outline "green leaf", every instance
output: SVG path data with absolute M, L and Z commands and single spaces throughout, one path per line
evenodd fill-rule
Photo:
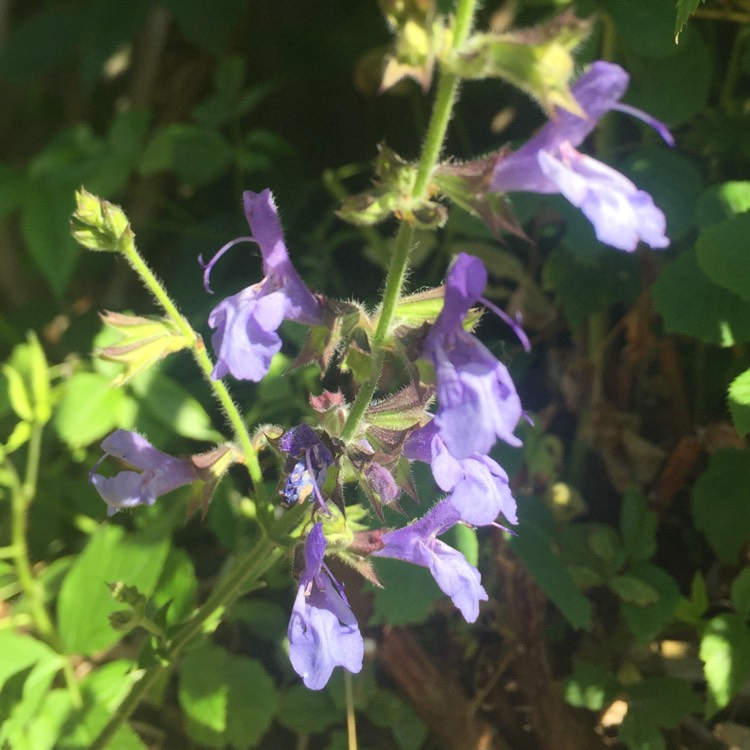
M 61 589 L 58 604 L 58 616 L 62 644 L 66 653 L 91 654 L 114 644 L 121 636 L 109 624 L 109 614 L 120 607 L 111 596 L 108 584 L 120 581 L 135 587 L 146 596 L 151 595 L 163 568 L 170 545 L 170 530 L 167 524 L 153 524 L 145 532 L 127 533 L 118 526 L 102 526 L 93 536 L 66 576 Z
M 175 624 L 188 616 L 194 607 L 197 589 L 197 580 L 191 559 L 182 549 L 173 547 L 169 551 L 162 573 L 154 592 L 152 600 L 154 607 L 158 609 L 170 603 L 166 615 L 166 624 Z
M 53 663 L 59 666 L 61 665 L 60 657 L 44 643 L 30 636 L 3 629 L 0 633 L 0 689 L 10 677 L 27 668 L 40 663 Z
M 76 374 L 64 384 L 61 399 L 55 412 L 54 425 L 61 440 L 73 449 L 87 446 L 102 438 L 118 426 L 118 414 L 122 403 L 128 400 L 129 396 L 122 391 L 111 387 L 110 379 L 97 373 L 81 372 Z
M 390 728 L 400 750 L 418 750 L 423 746 L 427 736 L 427 729 L 424 723 L 415 713 L 411 705 L 389 690 L 379 689 L 375 693 L 365 707 L 365 715 L 375 726 L 383 728 Z
M 629 716 L 632 713 L 634 719 L 643 724 L 657 726 L 667 729 L 675 728 L 688 714 L 700 711 L 702 706 L 701 700 L 688 681 L 672 677 L 652 677 L 637 683 L 628 689 Z
M 677 0 L 675 28 L 675 42 L 678 41 L 680 33 L 690 17 L 698 7 L 700 3 L 706 0 Z
M 703 271 L 713 282 L 739 296 L 746 301 L 750 301 L 750 271 L 748 271 L 747 257 L 750 250 L 750 241 L 747 236 L 750 229 L 750 210 L 707 227 L 702 230 L 696 242 L 696 255 L 698 263 Z
M 552 551 L 554 545 L 551 537 L 547 532 L 528 523 L 521 530 L 518 537 L 514 537 L 510 543 L 511 548 L 523 560 L 534 579 L 575 629 L 588 629 L 591 624 L 592 606 L 578 588 L 572 576 Z
M 200 728 L 223 734 L 227 725 L 228 686 L 225 677 L 225 672 L 228 662 L 227 653 L 222 649 L 209 644 L 204 644 L 186 654 L 179 669 L 179 684 L 178 693 L 180 705 L 189 719 L 188 730 L 190 735 L 195 736 L 190 725 L 197 724 Z M 211 743 L 211 747 L 221 747 L 224 743 L 218 744 Z M 198 741 L 206 741 L 199 734 Z
M 335 703 L 329 690 L 311 691 L 298 682 L 290 688 L 282 698 L 277 717 L 278 722 L 292 732 L 310 734 L 321 732 L 332 726 L 340 724 L 342 717 L 341 711 Z
M 700 657 L 704 663 L 704 670 L 708 688 L 708 697 L 705 717 L 709 718 L 726 706 L 739 689 L 750 671 L 750 631 L 745 621 L 745 616 L 733 613 L 725 613 L 712 618 L 706 626 L 700 643 Z
M 224 442 L 224 437 L 213 426 L 210 418 L 201 404 L 178 383 L 156 369 L 151 369 L 132 379 L 129 387 L 142 399 L 143 407 L 162 423 L 178 435 L 196 440 L 215 442 Z
M 674 41 L 674 0 L 650 0 L 644 3 L 627 0 L 607 0 L 606 11 L 611 17 L 620 42 L 630 50 L 642 56 L 657 58 L 665 58 L 676 54 L 678 49 Z
M 750 514 L 747 510 L 748 495 L 750 494 L 750 456 L 747 451 L 731 450 L 721 450 L 710 457 L 707 469 L 698 479 L 693 488 L 692 503 L 693 514 L 696 527 L 704 533 L 718 558 L 725 563 L 734 564 L 740 551 L 750 536 Z
M 739 614 L 747 616 L 750 612 L 750 568 L 744 567 L 740 572 L 732 584 L 731 591 L 731 598 L 733 603 Z
M 728 396 L 728 402 L 733 423 L 738 433 L 743 436 L 750 433 L 750 368 L 733 380 L 729 387 Z
M 671 45 L 675 52 L 666 58 L 656 58 L 652 56 L 644 56 L 640 53 L 627 56 L 626 68 L 632 76 L 632 85 L 627 94 L 627 103 L 637 107 L 673 126 L 687 122 L 705 107 L 711 88 L 714 59 L 701 34 L 696 29 L 688 28 L 679 47 Z M 661 196 L 654 194 L 657 205 L 661 205 Z
M 696 206 L 696 224 L 702 229 L 719 222 L 750 210 L 750 181 L 732 181 L 710 186 L 699 196 Z
M 696 572 L 691 583 L 690 599 L 682 599 L 675 613 L 676 618 L 698 627 L 702 627 L 702 619 L 708 607 L 708 597 L 705 582 L 700 572 Z
M 653 604 L 659 600 L 659 593 L 654 587 L 634 576 L 628 575 L 617 575 L 608 581 L 608 586 L 622 601 L 631 603 L 640 606 L 644 606 Z
M 636 490 L 632 489 L 627 491 L 623 499 L 620 515 L 620 532 L 628 559 L 632 561 L 648 560 L 656 551 L 656 538 L 657 520 L 655 514 L 649 510 L 645 497 Z
M 69 220 L 74 208 L 73 193 L 56 185 L 37 180 L 33 182 L 26 191 L 21 218 L 21 227 L 23 238 L 38 269 L 49 285 L 57 299 L 61 298 L 73 273 L 79 257 L 78 247 L 70 233 Z
M 425 568 L 406 564 L 400 561 L 384 559 L 378 559 L 377 564 L 377 572 L 384 589 L 375 588 L 373 613 L 369 621 L 374 624 L 404 625 L 424 622 L 430 615 L 434 605 L 443 595 L 430 574 Z
M 750 340 L 750 305 L 746 301 L 711 281 L 700 268 L 694 250 L 690 249 L 684 251 L 663 270 L 652 288 L 653 297 L 657 310 L 662 316 L 666 332 L 690 335 L 704 342 L 729 346 Z
M 679 589 L 673 578 L 662 569 L 647 563 L 639 563 L 630 567 L 628 572 L 633 577 L 641 580 L 652 587 L 658 593 L 658 598 L 654 603 L 645 605 L 622 602 L 622 614 L 629 628 L 638 643 L 643 644 L 647 643 L 659 634 L 673 618 L 681 599 Z
M 255 747 L 260 741 L 270 727 L 277 709 L 278 697 L 273 681 L 259 662 L 229 654 L 226 675 L 229 690 L 228 703 L 228 725 L 226 737 L 231 746 L 240 750 Z
M 619 691 L 619 686 L 615 675 L 610 671 L 601 665 L 575 660 L 572 675 L 565 681 L 564 692 L 564 697 L 567 703 L 574 707 L 585 708 L 591 711 L 600 711 L 613 700 Z

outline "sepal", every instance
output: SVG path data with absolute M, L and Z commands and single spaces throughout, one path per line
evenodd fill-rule
M 123 364 L 125 369 L 113 381 L 112 386 L 122 386 L 134 377 L 171 354 L 190 346 L 188 339 L 180 333 L 170 320 L 158 318 L 149 318 L 106 311 L 99 315 L 104 323 L 120 332 L 124 336 L 117 345 L 102 348 L 96 353 L 102 359 Z
M 122 209 L 118 206 L 101 199 L 82 188 L 76 194 L 76 209 L 72 217 L 72 234 L 78 243 L 88 249 L 96 251 L 116 252 L 122 250 L 124 242 L 132 241 L 134 236 L 128 220 Z
M 589 34 L 592 25 L 589 21 L 578 18 L 570 10 L 539 26 L 501 34 L 474 34 L 458 52 L 445 61 L 445 67 L 458 76 L 468 79 L 501 78 L 509 82 L 537 100 L 548 115 L 554 119 L 556 107 L 561 107 L 581 117 L 585 114 L 571 92 L 569 84 L 574 72 L 575 65 L 572 52 Z

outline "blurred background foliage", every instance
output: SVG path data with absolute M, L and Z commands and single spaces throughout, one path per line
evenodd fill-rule
M 496 452 L 512 476 L 521 516 L 517 537 L 457 532 L 452 542 L 480 565 L 491 598 L 475 628 L 460 624 L 421 569 L 380 567 L 386 589 L 375 592 L 341 571 L 372 648 L 364 672 L 353 680 L 362 748 L 685 748 L 750 747 L 750 663 L 748 543 L 750 536 L 750 471 L 745 436 L 750 429 L 750 277 L 748 273 L 750 122 L 750 3 L 740 0 L 527 0 L 488 2 L 480 13 L 479 27 L 528 27 L 566 8 L 592 20 L 592 33 L 576 54 L 580 66 L 600 57 L 623 64 L 633 78 L 625 100 L 667 122 L 678 142 L 671 152 L 636 122 L 611 114 L 592 136 L 588 149 L 629 176 L 667 213 L 669 250 L 624 255 L 598 244 L 587 221 L 559 196 L 512 196 L 512 207 L 531 242 L 508 236 L 501 244 L 474 218 L 455 210 L 442 231 L 422 236 L 411 288 L 440 283 L 452 252 L 479 254 L 491 273 L 490 297 L 523 314 L 535 347 L 523 357 L 488 320 L 480 333 L 511 361 L 525 407 L 535 415 L 522 450 Z M 407 79 L 382 96 L 377 89 L 392 37 L 377 3 L 225 0 L 0 0 L 0 356 L 0 440 L 4 460 L 0 493 L 0 747 L 13 749 L 86 748 L 130 688 L 134 668 L 157 658 L 141 630 L 116 631 L 106 617 L 120 607 L 103 583 L 119 580 L 138 587 L 169 625 L 185 617 L 210 589 L 227 558 L 252 544 L 258 533 L 240 475 L 222 484 L 204 523 L 185 521 L 186 493 L 105 523 L 106 508 L 86 480 L 101 438 L 117 427 L 139 430 L 163 451 L 189 454 L 221 438 L 205 387 L 182 354 L 120 389 L 110 387 L 119 367 L 89 356 L 113 340 L 96 313 L 106 309 L 150 313 L 153 305 L 125 265 L 104 254 L 83 255 L 69 235 L 75 190 L 81 186 L 125 207 L 143 252 L 198 331 L 216 300 L 260 278 L 259 255 L 251 248 L 227 256 L 212 277 L 215 298 L 205 294 L 198 259 L 247 231 L 239 202 L 242 189 L 275 191 L 293 261 L 310 287 L 331 296 L 377 303 L 394 225 L 355 230 L 334 216 L 341 199 L 367 187 L 379 142 L 408 158 L 416 156 L 429 112 L 429 96 Z M 268 574 L 265 590 L 235 604 L 210 640 L 190 651 L 111 743 L 115 748 L 343 748 L 345 703 L 341 674 L 320 694 L 301 688 L 287 663 L 283 644 L 293 591 L 288 567 Z M 463 160 L 524 139 L 545 117 L 536 104 L 501 80 L 465 83 L 446 151 Z M 288 347 L 264 382 L 233 389 L 252 423 L 295 423 L 309 413 L 308 394 L 322 389 L 312 366 L 284 374 L 300 344 L 300 330 L 285 328 Z M 12 508 L 8 465 L 22 472 L 34 430 L 42 427 L 41 472 L 31 507 Z M 31 589 L 19 568 L 12 528 L 27 512 Z M 51 610 L 59 640 L 32 637 L 39 603 Z M 416 476 L 423 499 L 435 496 L 430 476 Z

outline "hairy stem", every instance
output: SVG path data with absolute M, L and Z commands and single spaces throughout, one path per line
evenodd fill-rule
M 409 266 L 409 260 L 414 239 L 414 226 L 402 221 L 396 237 L 395 247 L 389 268 L 376 330 L 371 339 L 371 374 L 360 388 L 353 402 L 341 436 L 345 442 L 353 438 L 378 385 L 385 357 L 384 343 L 390 330 Z M 455 74 L 443 70 L 440 76 L 431 116 L 417 168 L 417 173 L 410 197 L 414 203 L 425 197 L 433 171 L 438 164 L 458 93 L 460 80 Z M 462 45 L 471 29 L 478 0 L 459 0 L 456 9 L 456 18 L 452 49 L 456 50 Z
M 259 460 L 242 414 L 232 399 L 226 386 L 222 381 L 211 377 L 214 365 L 199 334 L 194 330 L 180 312 L 160 282 L 138 252 L 131 235 L 125 235 L 120 250 L 133 269 L 180 332 L 190 344 L 190 348 L 194 358 L 209 385 L 241 447 L 258 499 L 264 499 L 265 492 Z

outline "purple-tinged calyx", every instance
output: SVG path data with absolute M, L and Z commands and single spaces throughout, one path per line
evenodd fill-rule
M 621 250 L 633 251 L 641 240 L 653 248 L 667 247 L 669 240 L 665 235 L 666 219 L 649 194 L 637 188 L 631 181 L 615 170 L 592 158 L 579 153 L 576 149 L 594 128 L 602 116 L 612 110 L 622 111 L 640 118 L 656 130 L 670 146 L 675 142 L 665 125 L 644 112 L 618 102 L 628 87 L 629 77 L 621 67 L 604 61 L 597 61 L 573 84 L 572 93 L 587 116 L 583 118 L 559 108 L 555 117 L 524 145 L 509 155 L 501 154 L 492 175 L 490 189 L 497 192 L 560 193 L 583 212 L 592 224 L 599 240 Z
M 446 279 L 444 307 L 425 340 L 425 353 L 434 363 L 437 380 L 438 408 L 434 420 L 441 437 L 451 454 L 458 459 L 466 459 L 478 454 L 487 454 L 499 437 L 514 447 L 521 444 L 513 432 L 522 414 L 521 403 L 508 370 L 481 342 L 463 328 L 463 321 L 470 308 L 480 299 L 487 281 L 487 273 L 480 259 L 463 253 L 458 255 L 450 268 Z
M 90 480 L 108 506 L 108 515 L 112 515 L 121 509 L 134 507 L 138 505 L 153 505 L 157 498 L 180 487 L 203 479 L 198 468 L 191 459 L 178 459 L 154 448 L 146 439 L 134 432 L 118 429 L 106 438 L 101 445 L 105 454 L 90 473 Z M 125 470 L 109 478 L 95 472 L 99 464 L 108 456 L 113 456 L 137 471 Z
M 302 573 L 288 628 L 288 635 L 290 646 L 290 659 L 293 667 L 308 688 L 318 690 L 326 685 L 335 667 L 340 666 L 355 674 L 361 670 L 364 653 L 364 643 L 355 617 L 352 612 L 341 585 L 337 582 L 324 563 L 326 543 L 321 524 L 316 523 L 307 537 L 305 548 L 305 567 Z
M 223 247 L 205 267 L 204 280 L 207 290 L 210 272 L 217 261 L 229 248 L 241 241 L 254 241 L 259 245 L 263 259 L 264 278 L 259 282 L 225 299 L 212 310 L 207 321 L 215 331 L 211 340 L 218 359 L 211 376 L 219 379 L 230 373 L 236 378 L 258 382 L 268 372 L 272 357 L 281 349 L 281 340 L 277 332 L 283 320 L 291 320 L 310 325 L 319 325 L 323 322 L 318 301 L 305 285 L 289 259 L 278 214 L 271 191 L 267 189 L 258 194 L 247 190 L 243 195 L 245 213 L 253 235 L 233 241 Z

